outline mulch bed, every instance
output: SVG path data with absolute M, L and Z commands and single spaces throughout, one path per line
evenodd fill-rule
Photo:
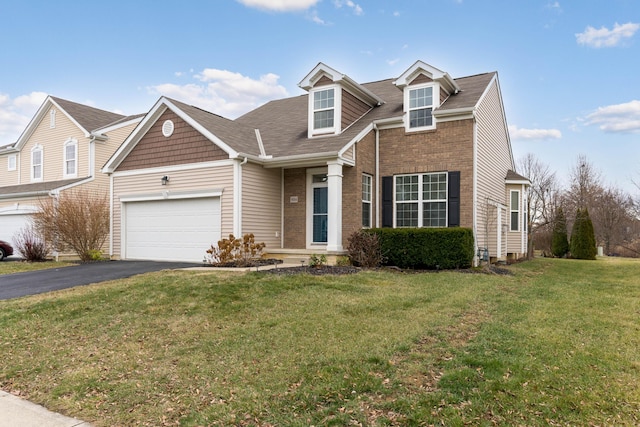
M 337 275 L 356 274 L 364 269 L 352 266 L 336 266 L 326 265 L 315 267 L 306 265 L 290 267 L 279 267 L 284 261 L 277 259 L 256 259 L 248 263 L 242 262 L 232 262 L 215 265 L 205 265 L 214 268 L 218 267 L 245 268 L 250 267 L 267 274 L 284 275 L 304 274 L 317 275 Z M 403 269 L 391 266 L 385 267 L 381 267 L 377 270 L 408 274 L 421 274 L 436 273 L 444 271 L 454 271 L 462 273 L 475 274 L 513 275 L 512 270 L 494 265 L 486 265 L 480 268 L 474 268 L 454 270 L 435 270 L 413 269 Z M 275 266 L 275 268 L 262 270 L 259 268 L 266 266 Z

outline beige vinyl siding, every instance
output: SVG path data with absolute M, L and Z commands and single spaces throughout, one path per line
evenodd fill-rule
M 49 114 L 44 115 L 42 120 L 37 126 L 27 142 L 22 148 L 19 158 L 20 164 L 20 184 L 27 184 L 31 182 L 31 149 L 38 144 L 43 148 L 43 181 L 53 181 L 67 179 L 64 175 L 64 145 L 70 138 L 74 138 L 78 141 L 77 150 L 77 177 L 84 177 L 89 176 L 89 138 L 84 136 L 84 132 L 75 125 L 65 114 L 58 110 L 56 114 L 56 121 L 55 128 L 50 128 Z
M 264 242 L 266 246 L 265 251 L 272 249 L 279 249 L 281 245 L 281 207 L 282 203 L 281 192 L 281 169 L 266 169 L 256 164 L 248 163 L 242 166 L 242 233 L 254 233 L 256 242 Z
M 19 162 L 20 157 L 19 153 L 11 153 L 13 154 L 0 156 L 0 186 L 4 186 L 19 185 L 19 171 L 20 167 Z M 8 160 L 10 155 L 16 155 L 16 169 L 11 171 L 8 170 Z
M 495 229 L 497 221 L 497 209 L 491 202 L 508 205 L 504 192 L 506 175 L 508 170 L 513 168 L 510 146 L 497 81 L 493 81 L 487 89 L 484 97 L 478 106 L 477 113 L 477 230 L 478 247 L 489 247 L 491 257 L 497 255 L 497 238 L 496 233 L 503 231 Z M 508 222 L 508 218 L 503 218 L 503 223 Z
M 113 227 L 112 231 L 113 239 L 113 245 L 112 252 L 115 258 L 120 258 L 121 248 L 121 209 L 122 205 L 121 197 L 125 196 L 146 195 L 161 195 L 164 190 L 170 193 L 181 192 L 193 192 L 222 189 L 221 204 L 221 233 L 223 237 L 233 232 L 233 167 L 230 163 L 217 166 L 205 166 L 201 168 L 178 171 L 169 171 L 165 172 L 156 170 L 134 175 L 114 176 L 113 181 Z M 161 186 L 161 178 L 167 174 L 171 180 L 167 186 Z M 205 252 L 207 248 L 203 248 L 203 257 Z
M 14 209 L 39 208 L 41 200 L 47 200 L 48 198 L 46 195 L 41 197 L 29 197 L 17 199 L 5 200 L 0 200 L 0 212 L 5 210 L 9 208 Z

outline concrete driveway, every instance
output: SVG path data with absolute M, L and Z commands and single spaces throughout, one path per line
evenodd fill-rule
M 107 261 L 101 262 L 81 264 L 65 267 L 4 275 L 0 275 L 0 300 L 15 298 L 101 282 L 125 278 L 139 274 L 167 269 L 175 269 L 201 266 L 197 264 L 179 262 L 129 261 Z

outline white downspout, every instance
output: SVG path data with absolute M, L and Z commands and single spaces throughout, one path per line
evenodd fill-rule
M 280 236 L 280 248 L 283 249 L 284 247 L 284 224 L 285 218 L 284 220 L 285 197 L 285 186 L 284 182 L 285 176 L 285 172 L 284 168 L 281 168 L 281 213 Z
M 376 123 L 373 123 L 373 127 L 375 134 L 375 176 L 376 182 L 375 193 L 375 227 L 380 229 L 380 213 L 381 207 L 379 204 L 380 196 L 380 184 L 381 182 L 379 170 L 380 170 L 379 153 L 379 146 L 380 142 L 379 137 L 379 129 Z
M 473 224 L 474 246 L 474 258 L 473 265 L 477 267 L 479 265 L 478 248 L 478 225 L 477 221 L 478 209 L 477 205 L 478 189 L 477 177 L 478 173 L 478 168 L 477 164 L 478 160 L 477 145 L 477 122 L 474 117 L 473 126 Z
M 109 174 L 109 187 L 110 187 L 109 191 L 110 195 L 109 200 L 109 206 L 110 214 L 109 212 L 110 219 L 109 217 L 110 226 L 109 224 L 110 229 L 109 238 L 109 258 L 112 259 L 113 257 L 113 229 L 114 225 L 113 214 L 113 206 L 114 208 L 113 200 L 113 187 L 114 183 L 113 174 Z

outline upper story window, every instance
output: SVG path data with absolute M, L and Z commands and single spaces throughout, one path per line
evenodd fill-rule
M 31 151 L 31 181 L 39 181 L 43 179 L 43 151 L 42 146 L 36 145 Z
M 69 139 L 64 145 L 64 178 L 77 177 L 77 160 L 78 156 L 77 149 L 77 140 L 73 139 Z
M 340 99 L 341 97 L 339 88 L 335 87 L 328 87 L 324 86 L 320 89 L 310 92 L 309 119 L 309 136 L 338 133 L 340 125 Z
M 49 115 L 50 113 L 50 128 L 55 128 L 56 126 L 56 111 L 55 109 L 51 109 Z
M 436 94 L 439 94 L 437 85 L 432 84 L 409 87 L 405 88 L 405 106 L 407 113 L 407 121 L 406 126 L 407 130 L 422 130 L 435 128 L 432 112 L 437 105 Z
M 11 154 L 13 155 L 9 155 L 7 159 L 7 163 L 8 171 L 15 171 L 17 168 L 17 158 L 15 154 Z

